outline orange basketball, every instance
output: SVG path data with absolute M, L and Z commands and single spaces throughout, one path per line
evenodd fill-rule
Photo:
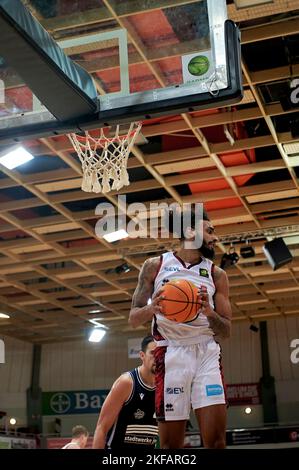
M 163 287 L 162 296 L 165 298 L 159 302 L 162 308 L 162 314 L 168 319 L 180 323 L 189 322 L 195 319 L 197 316 L 200 305 L 198 295 L 198 289 L 191 281 L 183 280 L 173 280 L 166 283 Z

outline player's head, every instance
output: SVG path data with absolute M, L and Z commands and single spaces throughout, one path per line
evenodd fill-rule
M 141 345 L 140 357 L 142 361 L 143 365 L 144 368 L 149 372 L 153 374 L 155 373 L 155 368 L 154 349 L 156 348 L 156 344 L 153 339 L 152 335 L 149 335 L 144 338 L 143 339 Z
M 208 219 L 203 219 L 203 241 L 202 245 L 199 249 L 199 250 L 204 257 L 209 259 L 213 259 L 215 256 L 215 244 L 217 243 L 218 239 L 218 238 L 215 233 L 215 229 L 211 221 L 207 218 Z
M 89 434 L 87 429 L 83 426 L 79 425 L 76 425 L 72 430 L 72 439 L 77 441 L 76 442 L 79 444 L 80 448 L 84 448 L 86 446 Z
M 194 241 L 198 232 L 202 230 L 202 243 L 200 247 L 197 247 L 201 254 L 205 257 L 209 259 L 213 259 L 215 255 L 215 245 L 218 240 L 217 236 L 215 234 L 215 229 L 206 211 L 204 209 L 199 213 L 196 212 L 196 204 L 191 210 L 180 213 L 179 216 L 181 218 L 181 222 L 179 226 L 182 227 L 182 231 L 179 235 L 182 242 L 190 241 Z M 174 221 L 170 219 L 170 226 L 174 227 Z M 187 219 L 187 225 L 185 224 Z M 183 223 L 184 217 L 185 219 Z

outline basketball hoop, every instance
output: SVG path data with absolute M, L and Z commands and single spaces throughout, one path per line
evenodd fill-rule
M 87 130 L 84 137 L 74 133 L 69 134 L 68 136 L 82 164 L 83 177 L 81 189 L 86 192 L 107 193 L 112 190 L 119 190 L 124 186 L 129 185 L 129 179 L 127 169 L 127 162 L 132 147 L 142 127 L 142 122 L 133 122 L 125 132 L 121 134 L 121 129 L 124 125 L 117 125 L 113 137 L 111 134 L 111 128 L 101 128 L 99 137 L 92 136 Z

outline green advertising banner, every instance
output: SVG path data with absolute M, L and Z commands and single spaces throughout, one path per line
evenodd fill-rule
M 42 393 L 42 412 L 44 416 L 49 415 L 81 414 L 98 413 L 103 404 L 104 401 L 110 390 L 90 390 L 88 391 L 69 391 L 47 392 Z

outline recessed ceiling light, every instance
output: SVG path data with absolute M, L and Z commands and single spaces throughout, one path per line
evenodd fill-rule
M 299 155 L 299 141 L 293 141 L 295 142 L 283 144 L 284 151 L 289 155 Z
M 0 158 L 0 163 L 4 166 L 9 169 L 13 169 L 33 159 L 34 157 L 26 150 L 23 147 L 19 147 L 1 157 Z
M 123 229 L 113 232 L 104 235 L 103 238 L 110 243 L 126 238 L 129 236 L 126 230 Z
M 89 337 L 89 342 L 96 342 L 96 343 L 100 342 L 103 338 L 105 336 L 106 332 L 104 329 L 100 328 L 94 328 L 91 333 Z
M 237 8 L 247 8 L 254 7 L 266 4 L 273 3 L 273 0 L 234 0 L 234 2 Z
M 10 316 L 4 313 L 0 313 L 0 318 L 2 318 L 6 319 L 10 318 Z

